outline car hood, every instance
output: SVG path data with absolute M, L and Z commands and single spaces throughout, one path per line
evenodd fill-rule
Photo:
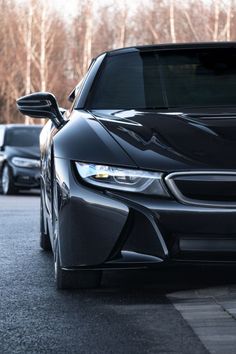
M 216 109 L 187 109 L 179 111 L 169 110 L 162 111 L 126 110 L 92 110 L 91 113 L 104 127 L 113 137 L 126 152 L 139 168 L 146 169 L 166 171 L 193 169 L 236 169 L 236 163 L 235 155 L 236 147 L 236 108 L 226 108 Z
M 24 147 L 19 147 L 7 146 L 6 149 L 6 155 L 9 157 L 15 156 L 20 157 L 24 157 L 28 158 L 39 159 L 40 157 L 40 151 L 38 146 Z

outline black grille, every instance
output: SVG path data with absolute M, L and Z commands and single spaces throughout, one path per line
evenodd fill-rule
M 181 172 L 182 173 L 174 173 L 166 177 L 166 181 L 173 194 L 181 201 L 187 203 L 209 204 L 223 206 L 236 206 L 236 173 L 224 172 L 218 173 L 220 172 L 189 172 L 185 173 Z

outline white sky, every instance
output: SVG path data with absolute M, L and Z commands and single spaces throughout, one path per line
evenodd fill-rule
M 71 16 L 73 16 L 74 10 L 75 12 L 76 7 L 78 7 L 81 1 L 82 0 L 45 0 L 48 4 L 58 9 L 63 15 L 63 17 L 67 18 Z M 109 5 L 109 4 L 114 6 L 118 5 L 122 5 L 122 3 L 124 3 L 129 7 L 131 11 L 141 3 L 143 4 L 140 6 L 148 6 L 149 0 L 92 0 L 93 5 L 94 3 L 95 12 L 96 14 L 96 8 L 103 6 Z M 189 2 L 189 0 L 174 0 L 175 3 L 182 2 L 183 6 Z M 230 0 L 222 0 L 220 1 L 221 5 L 223 3 L 227 4 Z M 26 2 L 30 0 L 14 0 L 19 3 L 22 2 Z M 206 3 L 210 4 L 213 0 L 202 0 Z M 194 1 L 198 2 L 198 0 Z
M 82 0 L 44 0 L 48 5 L 49 7 L 53 6 L 53 7 L 58 9 L 63 15 L 64 18 L 68 18 L 72 16 L 75 11 L 75 10 L 79 5 L 81 1 Z M 142 2 L 146 3 L 150 0 L 91 0 L 94 5 L 94 11 L 96 14 L 96 8 L 97 8 L 108 5 L 116 6 L 116 4 L 120 6 L 124 3 L 129 7 L 131 11 L 139 4 Z M 16 3 L 26 3 L 30 0 L 15 0 Z M 178 1 L 182 1 L 180 0 L 175 0 Z
M 80 1 L 81 0 L 50 0 L 50 1 L 55 4 L 53 5 L 59 9 L 67 16 L 73 15 L 74 9 L 79 5 Z M 143 0 L 92 0 L 93 3 L 94 1 L 94 8 L 107 5 L 117 3 L 118 4 L 126 3 L 131 9 L 136 7 Z

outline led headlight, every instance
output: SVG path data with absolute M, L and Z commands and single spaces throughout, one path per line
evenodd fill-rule
M 86 182 L 96 186 L 101 187 L 108 189 L 113 189 L 131 192 L 156 195 L 163 196 L 169 196 L 169 195 L 162 181 L 162 173 L 152 172 L 140 170 L 135 170 L 123 168 L 102 165 L 88 164 L 84 163 L 76 162 L 76 166 L 79 174 L 82 179 Z
M 15 166 L 19 167 L 28 168 L 39 168 L 40 166 L 40 161 L 35 159 L 24 158 L 20 157 L 14 157 L 12 158 L 12 162 Z

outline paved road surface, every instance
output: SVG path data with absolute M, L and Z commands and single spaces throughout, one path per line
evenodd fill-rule
M 139 271 L 105 272 L 101 289 L 85 291 L 57 291 L 54 286 L 52 256 L 40 250 L 38 241 L 39 227 L 39 199 L 37 195 L 23 195 L 10 197 L 0 196 L 0 350 L 0 354 L 29 353 L 81 354 L 106 353 L 122 354 L 153 353 L 169 354 L 236 353 L 236 286 L 234 286 L 234 270 L 230 269 L 207 270 L 202 268 L 154 271 Z

